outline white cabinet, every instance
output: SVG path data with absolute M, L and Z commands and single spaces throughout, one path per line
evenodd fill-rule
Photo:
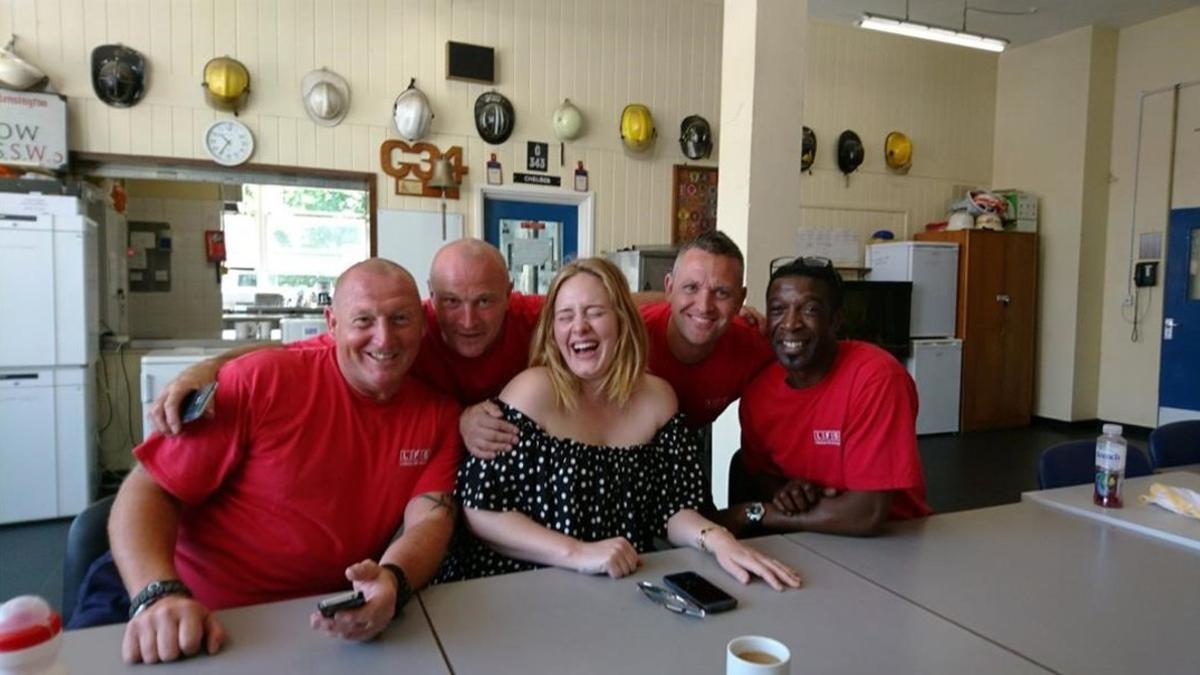
M 90 410 L 92 371 L 85 368 L 49 368 L 28 370 L 8 369 L 0 370 L 0 458 L 0 524 L 75 515 L 90 502 L 96 482 L 96 464 L 90 434 Z

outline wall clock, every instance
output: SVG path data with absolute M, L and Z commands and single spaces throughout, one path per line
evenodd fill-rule
M 202 137 L 204 149 L 213 161 L 225 166 L 237 166 L 247 161 L 253 154 L 255 146 L 254 136 L 249 128 L 240 121 L 232 119 L 221 119 L 210 124 L 205 130 Z

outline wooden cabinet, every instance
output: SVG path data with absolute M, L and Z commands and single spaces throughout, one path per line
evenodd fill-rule
M 926 232 L 915 235 L 917 240 L 959 243 L 960 247 L 956 336 L 963 341 L 960 422 L 962 431 L 1029 425 L 1032 412 L 1038 251 L 1036 234 L 971 230 L 948 232 Z

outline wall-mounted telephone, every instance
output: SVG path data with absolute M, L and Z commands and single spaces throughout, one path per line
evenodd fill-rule
M 226 261 L 226 251 L 224 235 L 223 231 L 217 230 L 205 230 L 204 235 L 206 256 L 208 262 L 219 263 Z

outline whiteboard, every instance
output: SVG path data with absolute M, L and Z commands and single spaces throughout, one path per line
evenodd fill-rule
M 377 229 L 376 233 L 377 255 L 404 266 L 416 280 L 423 300 L 428 298 L 428 281 L 431 261 L 437 250 L 446 243 L 462 237 L 462 214 L 446 213 L 446 239 L 442 237 L 442 217 L 440 211 L 382 210 L 377 211 Z

